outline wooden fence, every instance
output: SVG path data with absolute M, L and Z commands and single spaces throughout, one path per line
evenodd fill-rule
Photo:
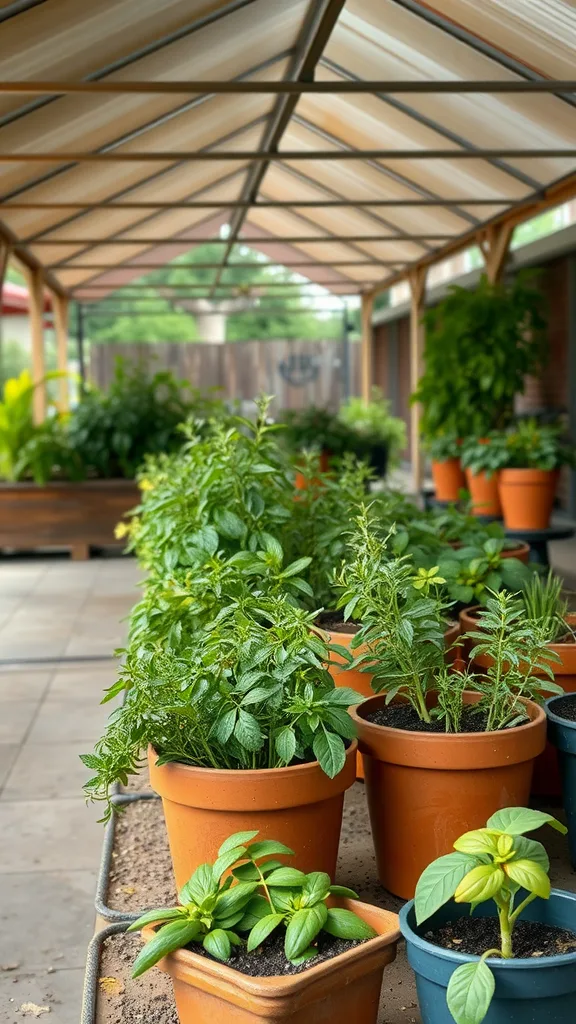
M 113 376 L 117 356 L 128 362 L 145 364 L 150 370 L 170 369 L 177 378 L 187 380 L 193 386 L 203 390 L 213 387 L 220 387 L 223 398 L 249 401 L 262 392 L 275 396 L 274 409 L 289 408 L 296 409 L 313 405 L 336 409 L 348 394 L 358 394 L 359 380 L 359 345 L 355 343 L 344 344 L 340 341 L 306 341 L 277 340 L 238 342 L 221 344 L 189 343 L 92 343 L 90 349 L 90 378 L 98 386 L 105 389 Z

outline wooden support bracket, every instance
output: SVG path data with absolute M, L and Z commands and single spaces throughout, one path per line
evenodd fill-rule
M 491 284 L 495 284 L 499 282 L 503 274 L 515 225 L 511 222 L 506 222 L 496 226 L 490 226 L 480 233 L 478 241 L 485 263 L 486 274 Z

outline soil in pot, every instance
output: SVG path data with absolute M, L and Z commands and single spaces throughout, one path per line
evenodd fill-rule
M 498 809 L 507 806 L 526 806 L 529 797 L 534 758 L 545 748 L 546 724 L 543 709 L 527 701 L 528 723 L 496 732 L 436 733 L 429 731 L 416 731 L 374 724 L 368 717 L 385 707 L 385 695 L 378 695 L 351 711 L 358 729 L 359 745 L 363 758 L 366 788 L 380 878 L 385 888 L 405 899 L 412 898 L 418 878 L 431 861 L 451 851 L 454 841 L 465 832 L 484 826 L 486 820 Z M 464 696 L 465 703 L 476 703 L 480 695 L 471 693 Z
M 425 933 L 423 937 L 429 942 L 442 948 L 456 951 L 460 953 L 481 956 L 489 949 L 500 948 L 500 930 L 498 917 L 461 917 Z M 561 955 L 576 952 L 576 932 L 537 921 L 519 920 L 515 926 L 513 936 L 514 958 L 524 958 Z
M 233 947 L 231 959 L 226 962 L 229 967 L 251 977 L 282 977 L 300 974 L 357 946 L 362 945 L 364 940 L 356 941 L 339 939 L 323 933 L 319 937 L 317 943 L 318 954 L 299 966 L 289 962 L 284 954 L 284 932 L 280 931 L 277 935 L 270 936 L 258 950 L 248 953 L 245 947 Z M 209 959 L 216 960 L 197 943 L 186 947 L 191 951 Z
M 554 703 L 553 708 L 554 714 L 568 721 L 576 722 L 576 694 L 568 694 L 564 697 L 560 697 Z
M 383 705 L 366 716 L 366 721 L 379 725 L 412 732 L 441 733 L 446 733 L 444 721 L 437 720 L 428 723 L 421 720 L 411 705 L 393 703 L 387 706 Z M 472 709 L 465 709 L 462 715 L 460 733 L 481 733 L 485 731 L 488 719 L 487 715 L 479 713 Z

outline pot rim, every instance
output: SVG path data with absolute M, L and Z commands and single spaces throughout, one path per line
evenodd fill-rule
M 460 739 L 464 737 L 470 741 L 474 739 L 478 741 L 488 736 L 518 735 L 532 728 L 545 717 L 544 709 L 535 702 L 525 698 L 521 698 L 522 702 L 528 706 L 534 708 L 537 712 L 529 722 L 508 729 L 479 732 L 439 733 L 401 729 L 391 726 L 384 726 L 368 721 L 359 713 L 358 709 L 376 700 L 382 699 L 386 694 L 380 693 L 368 698 L 363 702 L 350 708 L 350 714 L 356 722 L 360 722 L 366 726 L 375 728 L 383 734 L 390 733 L 395 735 L 404 734 L 411 737 L 413 743 L 417 743 L 422 736 L 427 740 L 433 737 L 448 742 Z M 463 695 L 475 697 L 476 701 L 469 701 L 474 704 L 481 697 L 472 691 L 464 691 Z
M 166 972 L 177 977 L 181 969 L 185 972 L 195 971 L 200 975 L 204 975 L 217 984 L 221 982 L 248 995 L 266 998 L 281 998 L 291 996 L 308 988 L 321 978 L 335 973 L 375 954 L 386 947 L 397 943 L 401 937 L 398 915 L 379 907 L 356 900 L 344 898 L 338 900 L 337 904 L 345 909 L 354 909 L 357 913 L 367 909 L 371 916 L 375 914 L 382 919 L 384 927 L 383 932 L 352 948 L 301 973 L 287 977 L 276 975 L 272 976 L 254 977 L 242 973 L 224 963 L 209 959 L 186 949 L 180 949 L 162 959 L 174 968 Z M 154 930 L 151 924 L 142 929 L 143 937 L 151 936 Z
M 499 479 L 500 483 L 514 483 L 514 477 L 518 478 L 517 474 L 522 474 L 528 483 L 527 476 L 533 477 L 533 483 L 548 481 L 553 475 L 557 475 L 559 471 L 559 467 L 555 467 L 551 469 L 541 469 L 533 467 L 503 467 L 499 472 Z M 510 474 L 514 475 L 512 479 L 508 476 Z
M 250 780 L 252 778 L 289 777 L 294 774 L 305 770 L 322 771 L 318 761 L 314 760 L 297 765 L 286 766 L 279 768 L 245 769 L 220 769 L 190 765 L 176 761 L 167 763 L 161 766 L 154 765 L 159 771 L 163 768 L 170 768 L 199 774 L 205 778 L 212 776 L 230 780 L 236 777 Z M 358 742 L 356 738 L 349 741 L 349 744 L 345 751 L 347 762 L 353 751 L 357 752 Z M 148 746 L 148 756 L 158 759 L 159 755 L 151 743 Z M 337 779 L 345 769 L 345 765 L 341 772 L 329 781 Z M 327 780 L 331 778 L 326 775 Z
M 576 730 L 576 721 L 564 718 L 553 711 L 551 707 L 555 702 L 563 699 L 567 696 L 574 696 L 576 699 L 576 693 L 568 693 L 554 695 L 546 700 L 544 707 L 545 712 L 549 720 L 553 721 L 557 725 L 569 729 Z
M 414 906 L 414 900 L 410 900 L 399 910 L 400 929 L 404 939 L 427 954 L 452 963 L 456 966 L 481 960 L 478 955 L 461 953 L 454 950 L 447 950 L 428 941 L 417 933 L 409 922 L 408 918 Z M 576 950 L 572 953 L 559 954 L 547 957 L 515 958 L 508 960 L 496 957 L 488 958 L 487 963 L 499 971 L 522 970 L 541 970 L 553 967 L 562 966 L 573 967 L 576 963 Z M 576 893 L 552 888 L 550 895 L 554 897 L 574 902 L 575 921 L 576 919 Z

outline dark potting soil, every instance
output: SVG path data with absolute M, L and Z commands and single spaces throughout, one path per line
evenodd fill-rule
M 365 940 L 345 940 L 322 933 L 318 936 L 317 943 L 318 952 L 316 956 L 298 966 L 290 963 L 284 953 L 284 930 L 280 929 L 277 934 L 272 935 L 255 951 L 247 953 L 245 945 L 232 948 L 232 957 L 225 963 L 230 967 L 245 975 L 253 977 L 267 977 L 288 976 L 300 974 L 357 946 L 363 944 Z M 200 944 L 192 943 L 186 948 L 208 959 L 215 960 Z
M 462 917 L 439 928 L 425 933 L 424 938 L 437 946 L 462 953 L 480 956 L 488 950 L 501 948 L 499 924 L 497 917 Z M 536 922 L 519 920 L 514 928 L 513 937 L 513 950 L 515 958 L 538 958 L 563 954 L 576 953 L 576 933 L 570 930 Z
M 316 623 L 322 628 L 334 632 L 341 633 L 356 634 L 362 626 L 358 623 L 353 621 L 344 622 L 340 613 L 336 612 L 328 612 L 320 615 Z
M 569 721 L 576 721 L 576 694 L 568 694 L 556 701 L 551 709 L 556 715 Z
M 390 727 L 406 731 L 437 733 L 446 733 L 444 721 L 423 722 L 410 704 L 392 704 L 373 710 L 365 716 L 366 720 L 377 725 Z M 460 733 L 477 733 L 486 731 L 487 715 L 467 707 L 462 713 Z

